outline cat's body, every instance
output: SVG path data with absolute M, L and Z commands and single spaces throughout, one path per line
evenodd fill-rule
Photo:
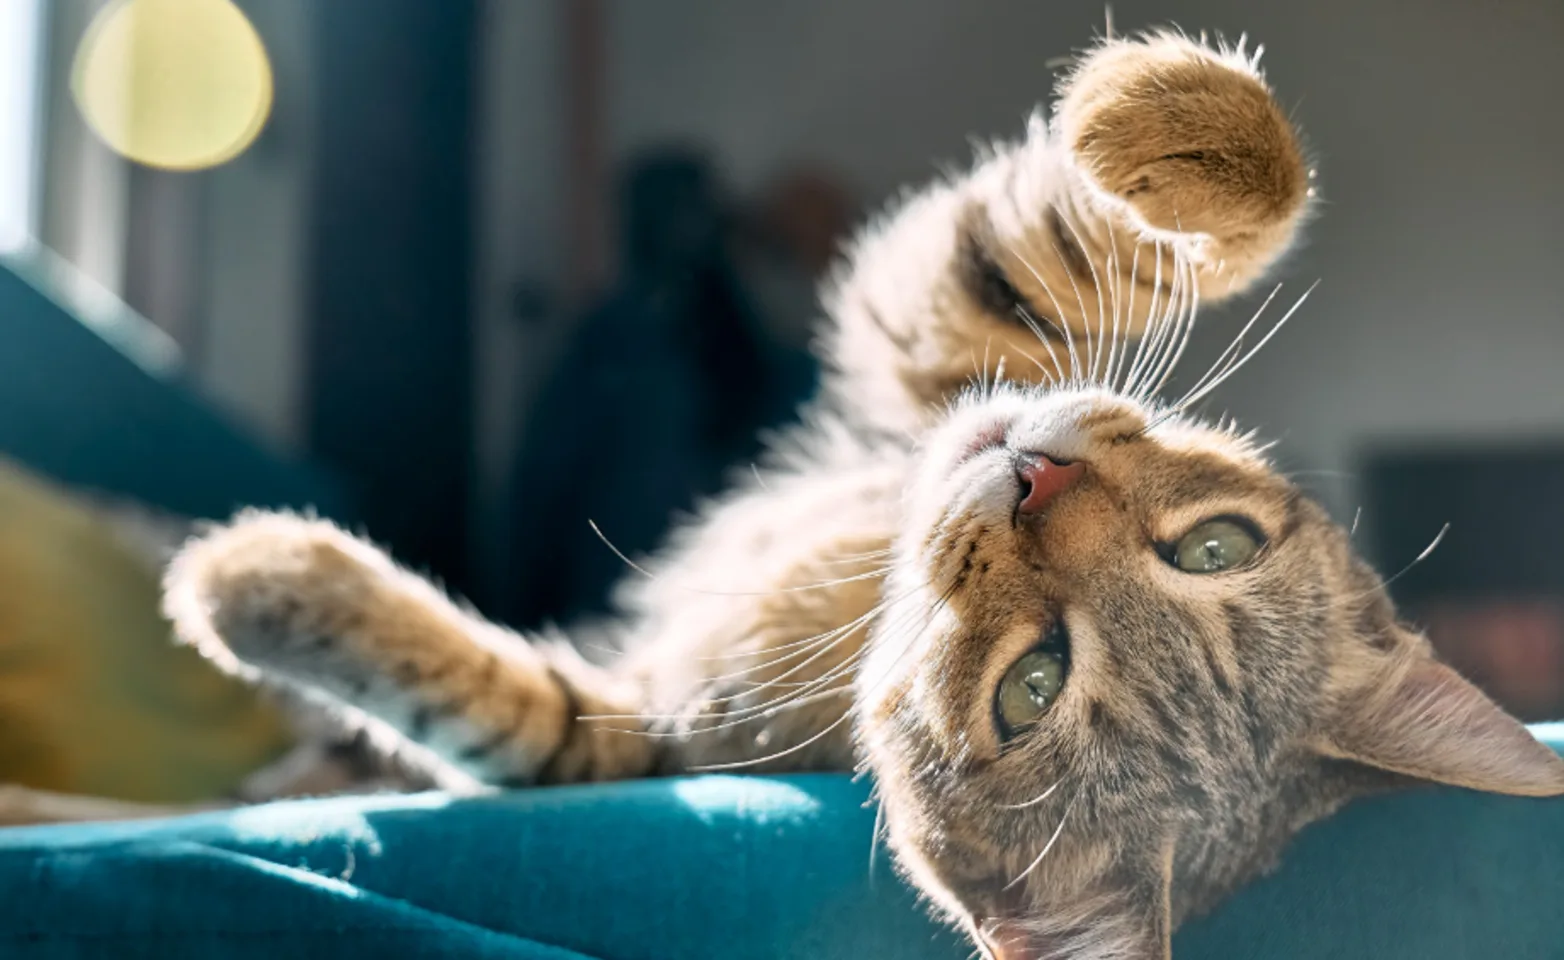
M 337 551 L 356 551 L 366 564 L 373 551 L 339 541 L 325 526 L 272 515 L 242 520 L 209 548 L 191 547 L 170 579 L 176 624 L 196 626 L 199 613 L 178 606 L 187 591 L 219 602 L 217 632 L 238 651 L 255 621 L 274 627 L 275 597 L 291 597 L 301 617 L 365 617 L 365 677 L 342 676 L 331 693 L 374 714 L 420 742 L 461 741 L 461 708 L 496 715 L 541 698 L 520 738 L 534 743 L 460 761 L 476 778 L 526 781 L 629 776 L 739 761 L 756 770 L 850 768 L 854 755 L 848 726 L 803 746 L 848 711 L 848 677 L 835 667 L 868 633 L 862 622 L 828 656 L 777 657 L 814 636 L 854 625 L 875 606 L 915 442 L 964 388 L 982 377 L 1047 380 L 1098 341 L 1132 339 L 1155 317 L 1168 329 L 1192 316 L 1194 297 L 1207 304 L 1245 290 L 1289 247 L 1306 213 L 1309 175 L 1295 134 L 1246 56 L 1162 33 L 1140 43 L 1112 42 L 1093 51 L 1064 89 L 1052 125 L 1035 117 L 1020 142 L 994 146 L 973 170 L 916 192 L 865 230 L 826 299 L 831 321 L 822 332 L 826 388 L 797 427 L 773 442 L 772 462 L 736 471 L 735 489 L 678 530 L 645 575 L 628 575 L 617 622 L 574 632 L 575 647 L 608 646 L 625 654 L 609 671 L 632 684 L 615 689 L 564 648 L 543 652 L 551 670 L 582 675 L 586 713 L 655 716 L 656 739 L 630 738 L 598 719 L 569 746 L 586 757 L 551 756 L 569 726 L 555 719 L 565 703 L 519 683 L 448 690 L 453 665 L 421 663 L 441 651 L 473 656 L 471 620 L 452 609 L 436 616 L 428 588 L 359 563 L 330 567 Z M 403 673 L 441 678 L 427 693 L 389 682 L 407 701 L 392 710 L 373 686 L 387 656 L 405 657 Z M 751 708 L 832 674 L 844 694 L 759 718 Z M 313 686 L 332 677 L 310 658 L 297 677 Z M 341 635 L 338 624 L 299 621 L 300 632 Z M 338 609 L 351 589 L 363 598 Z M 549 759 L 569 770 L 556 777 Z
M 1266 865 L 1296 828 L 1383 777 L 1372 766 L 1443 780 L 1407 735 L 1397 742 L 1411 760 L 1387 762 L 1385 741 L 1343 743 L 1322 713 L 1381 665 L 1332 629 L 1392 635 L 1393 609 L 1327 520 L 1239 440 L 1160 415 L 1147 399 L 1177 359 L 1196 306 L 1249 288 L 1290 245 L 1306 213 L 1310 178 L 1295 133 L 1246 56 L 1160 35 L 1098 46 L 1065 84 L 1051 124 L 1036 120 L 1021 143 L 997 148 L 972 171 L 916 194 L 861 239 L 828 300 L 826 389 L 801 426 L 776 440 L 771 461 L 694 519 L 625 587 L 621 618 L 561 639 L 517 637 L 468 613 L 370 546 L 320 521 L 249 513 L 187 546 L 169 571 L 167 608 L 182 636 L 231 672 L 336 704 L 440 784 L 455 787 L 610 779 L 734 766 L 747 770 L 869 769 L 876 777 L 894 852 L 915 883 L 998 957 L 1160 957 L 1174 923 Z M 1295 575 L 1271 563 L 1282 599 L 1256 614 L 1216 594 L 1186 594 L 1125 531 L 1158 524 L 1158 544 L 1201 519 L 1176 499 L 1181 483 L 1216 501 L 1223 481 Z M 1073 616 L 1082 624 L 1058 708 L 1037 720 L 1053 737 L 1021 736 L 1002 753 L 992 730 L 1009 663 Z M 974 487 L 946 486 L 972 458 L 1012 457 L 1015 425 L 1025 423 L 1071 480 L 1051 511 L 1079 515 L 1074 535 L 1026 508 L 1042 487 L 1003 464 Z M 1550 793 L 1564 780 L 1486 708 L 1451 687 L 1502 760 L 1464 785 Z M 1287 616 L 1322 651 L 1305 671 L 1266 632 Z M 1122 663 L 1103 653 L 1119 609 L 1127 646 L 1160 631 L 1176 654 L 1151 648 Z M 974 381 L 1000 377 L 1057 383 L 1025 394 L 1002 390 L 947 408 Z M 1204 631 L 1240 634 L 1239 613 L 1271 647 L 1202 647 Z M 1086 560 L 1062 574 L 1035 545 L 1056 538 Z M 1152 665 L 1162 655 L 1201 679 L 1164 690 Z M 1426 658 L 1426 644 L 1396 635 L 1382 649 Z M 1349 596 L 1356 616 L 1303 613 Z M 601 642 L 620 652 L 596 665 L 576 653 Z M 1271 681 L 1299 685 L 1299 697 L 1267 693 Z M 1134 491 L 1142 455 L 1154 489 Z M 970 507 L 977 521 L 946 522 Z

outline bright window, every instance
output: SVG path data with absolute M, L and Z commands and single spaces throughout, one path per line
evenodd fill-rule
M 38 120 L 40 69 L 39 59 L 43 0 L 0 0 L 0 252 L 12 251 L 33 237 L 36 227 L 35 221 L 39 124 Z

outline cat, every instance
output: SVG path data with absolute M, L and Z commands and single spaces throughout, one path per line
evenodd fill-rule
M 185 545 L 165 576 L 165 609 L 179 636 L 233 674 L 334 709 L 405 767 L 448 789 L 590 781 L 711 770 L 867 770 L 873 777 L 891 852 L 913 885 L 993 959 L 1168 957 L 1172 929 L 1272 863 L 1293 832 L 1359 793 L 1425 780 L 1534 796 L 1564 793 L 1564 763 L 1430 653 L 1337 525 L 1270 466 L 1255 443 L 1185 412 L 1242 361 L 1236 350 L 1176 402 L 1154 399 L 1185 346 L 1197 308 L 1252 288 L 1293 245 L 1312 210 L 1312 174 L 1298 135 L 1261 77 L 1255 55 L 1164 31 L 1096 43 L 1061 83 L 1051 118 L 1035 117 L 1020 142 L 992 147 L 971 170 L 915 193 L 863 232 L 829 291 L 821 351 L 830 371 L 802 426 L 774 438 L 769 462 L 687 523 L 622 591 L 618 619 L 522 638 L 468 611 L 366 541 L 312 517 L 249 510 Z M 600 643 L 622 652 L 604 664 L 580 654 Z

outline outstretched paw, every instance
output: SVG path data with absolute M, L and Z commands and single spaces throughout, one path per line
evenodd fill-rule
M 1062 85 L 1053 123 L 1088 181 L 1105 199 L 1126 209 L 1133 220 L 1152 233 L 1202 233 L 1226 240 L 1291 228 L 1311 195 L 1310 172 L 1296 132 L 1259 72 L 1257 58 L 1240 48 L 1216 49 L 1175 33 L 1163 32 L 1132 40 L 1110 40 L 1091 52 Z
M 532 643 L 461 608 L 431 582 L 397 566 L 388 555 L 327 522 L 287 514 L 249 511 L 187 544 L 170 565 L 166 578 L 164 608 L 178 635 L 221 668 L 250 681 L 305 694 L 354 709 L 386 725 L 408 741 L 428 748 L 465 773 L 489 781 L 551 782 L 641 774 L 656 761 L 652 740 L 624 734 L 640 731 L 638 690 L 590 665 L 565 643 Z
M 317 660 L 330 655 L 332 645 L 358 632 L 382 582 L 398 573 L 386 557 L 327 522 L 289 514 L 247 511 L 228 524 L 188 543 L 173 560 L 166 574 L 164 608 L 178 635 L 223 669 L 244 676 L 271 669 L 287 674 L 313 673 Z

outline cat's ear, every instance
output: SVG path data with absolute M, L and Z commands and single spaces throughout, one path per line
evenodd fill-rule
M 1423 780 L 1487 792 L 1528 796 L 1564 795 L 1564 760 L 1457 672 L 1422 652 L 1416 655 L 1397 657 L 1357 694 L 1337 718 L 1325 741 L 1317 745 L 1321 753 Z

